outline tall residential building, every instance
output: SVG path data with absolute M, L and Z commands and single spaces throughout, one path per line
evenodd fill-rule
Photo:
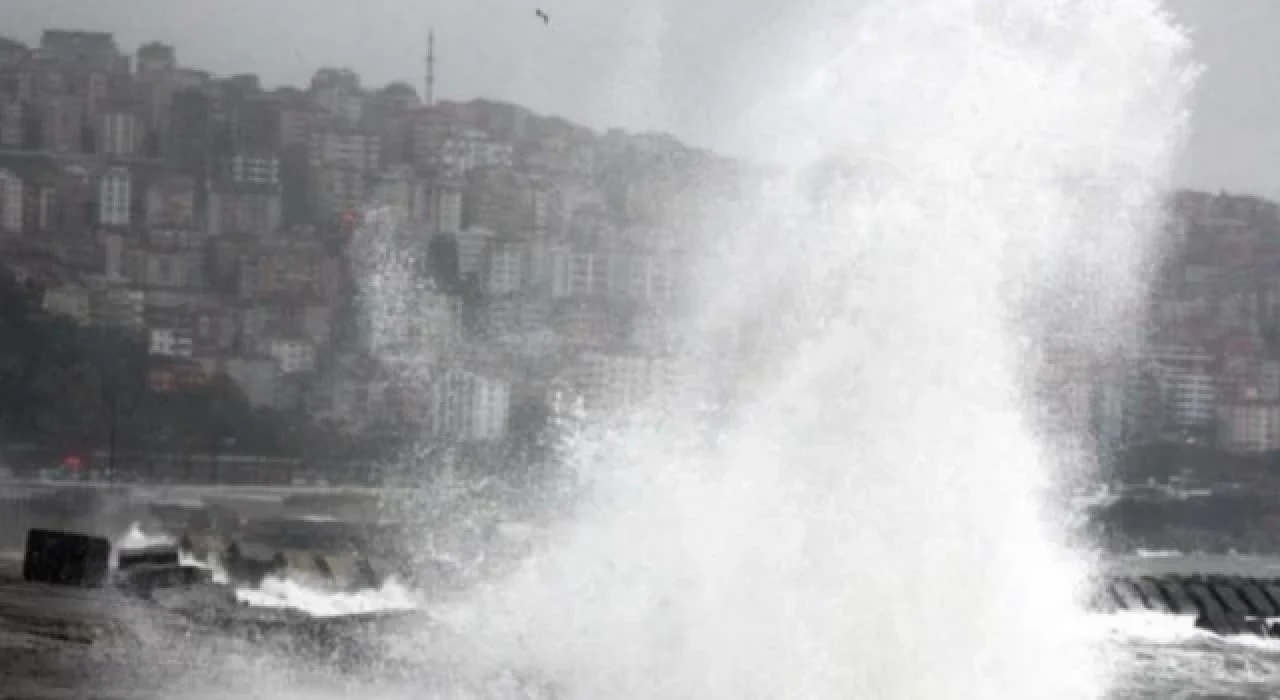
M 359 122 L 363 113 L 363 99 L 358 76 L 347 68 L 322 68 L 315 73 L 311 82 L 309 92 L 313 102 L 331 115 L 337 117 L 351 125 Z
M 112 78 L 105 72 L 96 70 L 85 76 L 83 86 L 83 98 L 84 114 L 86 125 L 95 125 L 112 92 Z
M 1196 347 L 1171 346 L 1154 348 L 1143 357 L 1143 373 L 1155 391 L 1159 416 L 1158 423 L 1165 434 L 1192 431 L 1202 432 L 1212 428 L 1217 418 L 1217 405 L 1220 392 L 1219 381 L 1214 368 L 1215 360 L 1214 356 Z
M 174 70 L 177 66 L 176 52 L 173 46 L 155 42 L 150 42 L 139 47 L 136 56 L 136 71 L 141 77 Z
M 209 177 L 213 150 L 212 100 L 201 89 L 187 88 L 174 93 L 170 108 L 168 146 L 171 157 L 181 173 L 198 178 Z
M 0 169 L 0 232 L 7 234 L 18 234 L 22 232 L 24 212 L 24 202 L 23 181 L 11 171 Z
M 484 282 L 490 296 L 501 297 L 518 292 L 524 288 L 528 273 L 528 245 L 521 242 L 505 240 L 492 242 L 487 252 L 487 264 L 485 268 Z
M 620 300 L 628 300 L 659 307 L 669 304 L 677 298 L 678 258 L 669 254 L 652 254 L 632 252 L 603 251 L 593 247 L 580 247 L 558 244 L 545 248 L 538 266 L 539 284 L 546 287 L 553 298 L 605 297 Z
M 71 62 L 97 66 L 114 66 L 120 58 L 120 52 L 111 33 L 70 30 L 50 29 L 43 32 L 40 45 L 40 53 L 44 57 L 64 62 Z
M 314 110 L 306 105 L 290 105 L 281 108 L 277 116 L 278 128 L 277 140 L 281 148 L 285 148 L 297 145 L 307 147 L 310 141 L 310 135 L 313 125 L 317 120 L 317 116 Z
M 277 102 L 269 96 L 254 95 L 235 104 L 229 116 L 233 148 L 241 152 L 277 152 L 281 146 L 281 123 L 280 108 Z
M 75 153 L 81 151 L 83 144 L 84 106 L 82 101 L 72 96 L 57 96 L 44 99 L 40 102 L 42 132 L 41 145 L 44 150 L 60 153 Z
M 11 39 L 0 37 L 0 67 L 16 66 L 28 60 L 31 55 L 31 51 L 25 44 Z
M 108 111 L 99 116 L 97 141 L 98 152 L 108 156 L 131 157 L 136 154 L 142 138 L 142 124 L 137 115 L 126 111 Z
M 1220 410 L 1218 440 L 1220 447 L 1230 452 L 1243 453 L 1261 453 L 1274 451 L 1280 449 L 1280 405 L 1275 402 L 1247 401 L 1224 405 Z
M 437 182 L 432 185 L 429 194 L 428 214 L 430 227 L 434 232 L 457 234 L 462 228 L 463 208 L 462 186 L 456 184 Z
M 98 220 L 101 225 L 123 227 L 130 225 L 130 215 L 132 192 L 132 182 L 130 173 L 126 168 L 116 167 L 108 170 L 103 174 L 100 181 L 99 202 L 99 215 Z
M 1166 371 L 1161 378 L 1167 414 L 1176 429 L 1206 428 L 1213 425 L 1216 416 L 1217 380 L 1213 374 L 1201 371 L 1179 370 Z
M 90 231 L 99 222 L 100 208 L 101 182 L 82 166 L 77 164 L 65 167 L 57 184 L 55 202 L 57 227 L 63 232 L 78 232 Z
M 0 148 L 11 149 L 20 148 L 24 145 L 25 137 L 25 111 L 23 102 L 15 98 L 0 98 Z

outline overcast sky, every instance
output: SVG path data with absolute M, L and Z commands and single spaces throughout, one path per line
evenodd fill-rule
M 693 142 L 727 150 L 739 150 L 722 128 L 759 101 L 758 91 L 784 69 L 802 6 L 836 4 L 826 0 L 351 0 L 0 0 L 0 32 L 33 44 L 46 26 L 113 31 L 124 50 L 131 52 L 145 40 L 157 39 L 177 45 L 181 63 L 225 74 L 256 71 L 268 84 L 304 84 L 318 65 L 352 66 L 370 85 L 405 79 L 421 91 L 426 26 L 437 28 L 437 97 L 464 99 L 479 96 L 508 100 L 600 127 L 609 125 L 670 130 Z M 1181 183 L 1197 187 L 1280 194 L 1280 0 L 1170 0 L 1171 9 L 1192 31 L 1196 58 L 1206 67 L 1193 106 L 1193 135 L 1178 170 Z M 545 27 L 533 16 L 535 6 L 547 11 L 553 20 Z

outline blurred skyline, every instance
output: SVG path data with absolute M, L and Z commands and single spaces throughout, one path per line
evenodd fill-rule
M 808 0 L 793 4 L 752 0 L 658 0 L 641 4 L 601 0 L 472 0 L 456 3 L 423 0 L 132 0 L 125 4 L 83 0 L 5 0 L 0 7 L 0 33 L 33 44 L 45 27 L 112 31 L 123 51 L 133 53 L 139 44 L 153 39 L 176 45 L 180 63 L 220 74 L 257 73 L 267 85 L 305 85 L 320 66 L 347 66 L 357 71 L 369 86 L 402 79 L 422 93 L 426 28 L 435 27 L 437 46 L 436 98 L 465 100 L 480 96 L 507 101 L 597 127 L 668 131 L 693 144 L 739 155 L 770 147 L 748 130 L 732 129 L 763 100 L 758 90 L 783 82 L 796 65 L 795 47 L 839 38 L 805 31 L 834 16 L 857 10 L 865 1 Z M 1194 58 L 1205 67 L 1192 103 L 1192 132 L 1176 173 L 1180 186 L 1280 196 L 1280 81 L 1269 76 L 1280 59 L 1280 44 L 1273 35 L 1280 23 L 1280 3 L 1269 0 L 1170 0 L 1168 7 L 1192 35 Z M 546 25 L 534 15 L 539 8 L 551 17 Z M 780 141 L 770 157 L 788 148 Z

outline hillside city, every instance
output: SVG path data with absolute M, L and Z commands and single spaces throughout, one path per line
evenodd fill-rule
M 435 101 L 430 53 L 422 92 L 403 82 L 371 89 L 347 68 L 321 68 L 306 88 L 264 88 L 256 75 L 217 76 L 182 65 L 175 47 L 151 41 L 128 56 L 108 33 L 48 29 L 35 47 L 0 39 L 0 255 L 10 275 L 37 294 L 40 310 L 84 328 L 110 329 L 138 340 L 149 394 L 182 394 L 227 378 L 252 410 L 302 416 L 321 433 L 360 436 L 387 430 L 409 413 L 428 438 L 451 444 L 502 445 L 567 390 L 594 407 L 626 406 L 654 393 L 674 395 L 688 378 L 677 357 L 673 319 L 689 282 L 684 267 L 699 206 L 715 206 L 715 197 L 694 184 L 749 180 L 749 167 L 657 134 L 604 133 L 496 101 Z M 1191 441 L 1238 453 L 1280 451 L 1280 206 L 1254 197 L 1182 192 L 1172 199 L 1174 245 L 1153 295 L 1147 344 L 1139 355 L 1105 366 L 1063 358 L 1055 365 L 1070 414 L 1086 417 L 1109 446 Z M 400 212 L 393 246 L 422 281 L 397 310 L 363 292 L 359 256 L 366 212 L 382 206 Z M 100 459 L 104 443 L 116 440 L 115 416 L 72 441 Z M 184 450 L 249 452 L 220 434 Z

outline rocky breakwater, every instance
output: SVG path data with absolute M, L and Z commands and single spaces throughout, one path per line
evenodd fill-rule
M 1239 576 L 1165 574 L 1161 575 L 1127 575 L 1111 576 L 1099 583 L 1090 602 L 1091 608 L 1099 612 L 1151 612 L 1195 617 L 1197 627 L 1222 635 L 1252 635 L 1280 638 L 1280 578 L 1259 578 Z
M 358 589 L 377 582 L 376 574 L 336 554 L 280 552 L 254 559 L 246 547 L 233 542 L 225 547 L 187 535 L 180 545 L 162 545 L 108 552 L 110 543 L 103 538 L 56 531 L 28 532 L 22 579 L 0 582 L 0 647 L 22 641 L 24 649 L 44 648 L 54 653 L 48 645 L 70 645 L 129 650 L 144 655 L 173 651 L 151 647 L 222 639 L 246 643 L 304 664 L 309 661 L 327 667 L 362 666 L 380 654 L 377 648 L 393 626 L 423 627 L 423 615 L 410 611 L 316 617 L 298 610 L 254 608 L 237 600 L 236 579 L 220 576 L 211 566 L 191 564 L 187 557 L 221 551 L 230 571 L 243 572 L 258 564 L 252 575 L 299 576 L 338 588 Z

